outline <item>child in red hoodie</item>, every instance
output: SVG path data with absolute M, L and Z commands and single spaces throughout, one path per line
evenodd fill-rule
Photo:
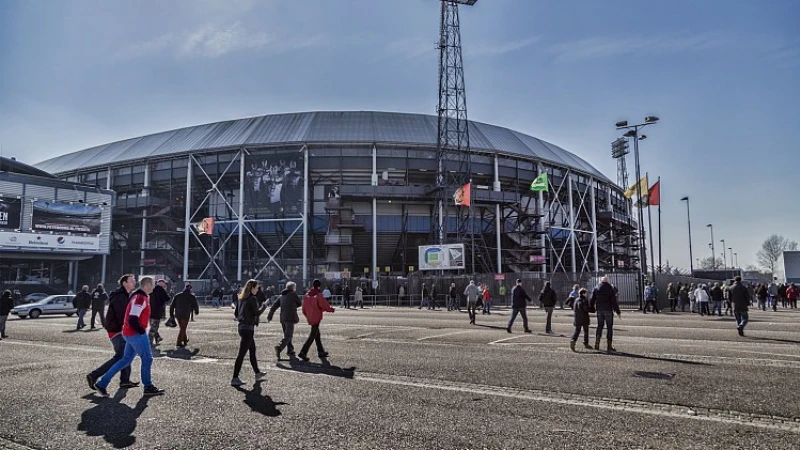
M 324 358 L 328 357 L 328 353 L 324 349 L 321 340 L 319 328 L 324 312 L 335 312 L 334 308 L 330 306 L 320 290 L 321 284 L 320 280 L 315 279 L 312 284 L 312 288 L 306 294 L 303 299 L 302 310 L 303 314 L 306 318 L 308 323 L 311 327 L 311 331 L 309 336 L 297 357 L 305 361 L 309 360 L 307 353 L 313 341 L 316 343 L 319 358 Z

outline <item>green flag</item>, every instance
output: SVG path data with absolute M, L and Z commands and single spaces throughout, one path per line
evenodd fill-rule
M 530 191 L 548 191 L 548 184 L 547 173 L 545 172 L 537 176 L 533 181 L 530 186 Z

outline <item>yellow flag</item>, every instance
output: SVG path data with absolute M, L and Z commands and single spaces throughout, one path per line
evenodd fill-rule
M 643 176 L 637 183 L 629 187 L 624 193 L 625 198 L 630 199 L 632 196 L 637 195 L 637 186 L 639 186 L 643 195 L 647 195 L 649 186 L 647 175 Z

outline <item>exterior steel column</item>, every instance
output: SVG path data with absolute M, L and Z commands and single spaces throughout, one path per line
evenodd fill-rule
M 572 174 L 570 170 L 567 175 L 568 191 L 568 198 L 570 205 L 570 228 L 569 226 L 570 233 L 571 255 L 571 265 L 572 273 L 577 273 L 576 249 L 575 228 L 575 215 L 573 199 L 573 191 Z
M 108 255 L 104 254 L 102 256 L 102 264 L 101 283 L 105 285 L 106 281 L 107 261 Z M 112 171 L 110 166 L 107 171 L 106 189 L 109 190 L 111 189 L 111 181 Z M 114 198 L 109 203 L 108 207 L 112 209 L 112 213 L 109 216 L 113 215 L 113 206 Z M 52 269 L 51 271 L 51 278 L 52 276 Z M 109 250 L 110 253 L 110 247 Z
M 185 210 L 184 233 L 183 277 L 184 284 L 188 280 L 189 274 L 189 249 L 191 221 L 192 193 L 193 165 L 193 160 L 191 156 L 188 159 L 188 163 L 186 179 L 186 187 Z
M 144 185 L 142 192 L 145 199 L 145 208 L 142 213 L 142 233 L 140 247 L 140 261 L 139 265 L 140 269 L 139 274 L 143 277 L 145 269 L 144 266 L 144 261 L 146 257 L 146 253 L 145 249 L 147 244 L 147 206 L 151 200 L 149 189 L 150 185 L 150 164 L 145 162 Z
M 502 221 L 500 204 L 497 202 L 496 207 L 495 219 L 496 225 L 496 243 L 497 273 L 502 274 L 502 253 L 501 230 L 501 219 Z M 496 193 L 501 191 L 501 187 L 499 179 L 499 167 L 498 158 L 495 154 L 494 161 L 494 184 L 493 189 Z
M 308 279 L 308 229 L 310 225 L 308 216 L 309 208 L 308 194 L 309 192 L 309 158 L 307 146 L 304 146 L 302 151 L 304 156 L 304 174 L 303 181 L 304 185 L 303 206 L 303 254 L 302 258 L 303 270 L 303 283 L 304 287 L 310 286 Z
M 74 261 L 69 261 L 68 266 L 68 278 L 69 282 L 68 283 L 73 292 L 75 291 L 74 270 Z M 18 273 L 17 279 L 19 280 L 19 275 Z
M 592 223 L 593 243 L 593 258 L 594 268 L 593 268 L 595 275 L 599 270 L 598 243 L 597 218 L 596 204 L 595 181 L 593 178 L 590 178 L 591 200 Z
M 372 205 L 372 268 L 373 290 L 377 279 L 377 270 L 378 266 L 377 257 L 377 198 L 373 192 Z M 373 145 L 372 158 L 373 163 L 372 184 L 373 186 L 377 186 L 377 149 L 375 145 Z
M 540 226 L 542 234 L 541 237 L 541 247 L 542 245 L 541 255 L 543 259 L 542 270 L 543 275 L 547 273 L 547 247 L 546 226 L 545 221 L 550 219 L 544 213 L 544 191 L 538 191 L 538 213 L 541 217 L 540 222 Z M 543 166 L 541 163 L 537 163 L 537 176 L 543 173 Z
M 243 215 L 244 211 L 244 195 L 245 173 L 246 172 L 245 165 L 245 157 L 246 153 L 244 149 L 239 151 L 240 163 L 239 197 L 238 220 L 238 246 L 237 269 L 237 279 L 240 283 L 243 279 L 242 274 L 242 269 L 243 261 L 242 257 L 243 247 L 243 235 L 244 219 Z

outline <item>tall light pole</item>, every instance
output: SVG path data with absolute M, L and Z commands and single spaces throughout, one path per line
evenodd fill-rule
M 723 246 L 723 267 L 724 269 L 727 264 L 726 263 L 727 256 L 726 255 L 725 240 L 721 238 L 721 242 Z
M 734 256 L 734 269 L 738 268 L 738 253 L 734 252 L 733 254 Z
M 734 255 L 733 251 L 731 247 L 729 247 L 728 250 L 731 257 L 731 268 L 734 268 Z
M 680 200 L 686 202 L 687 210 L 687 218 L 689 237 L 689 246 L 690 268 L 690 276 L 693 275 L 693 261 L 694 261 L 693 257 L 692 242 L 691 228 L 690 207 L 690 201 L 688 195 Z
M 635 174 L 636 172 L 636 193 L 640 203 L 642 198 L 641 176 L 638 141 L 647 138 L 643 135 L 639 136 L 639 130 L 647 126 L 658 122 L 659 118 L 655 116 L 646 116 L 643 123 L 633 125 L 629 125 L 627 121 L 620 121 L 615 124 L 618 131 L 624 129 L 628 130 L 623 137 L 633 138 L 634 142 Z M 647 266 L 646 251 L 644 243 L 643 212 L 641 205 L 638 209 L 638 228 L 640 244 L 639 249 L 640 270 L 639 297 L 640 307 L 643 301 L 644 282 L 643 277 L 647 272 Z
M 711 236 L 712 261 L 712 270 L 716 270 L 716 259 L 715 254 L 716 256 L 715 249 L 713 228 L 713 224 L 708 224 L 707 227 L 710 228 Z

